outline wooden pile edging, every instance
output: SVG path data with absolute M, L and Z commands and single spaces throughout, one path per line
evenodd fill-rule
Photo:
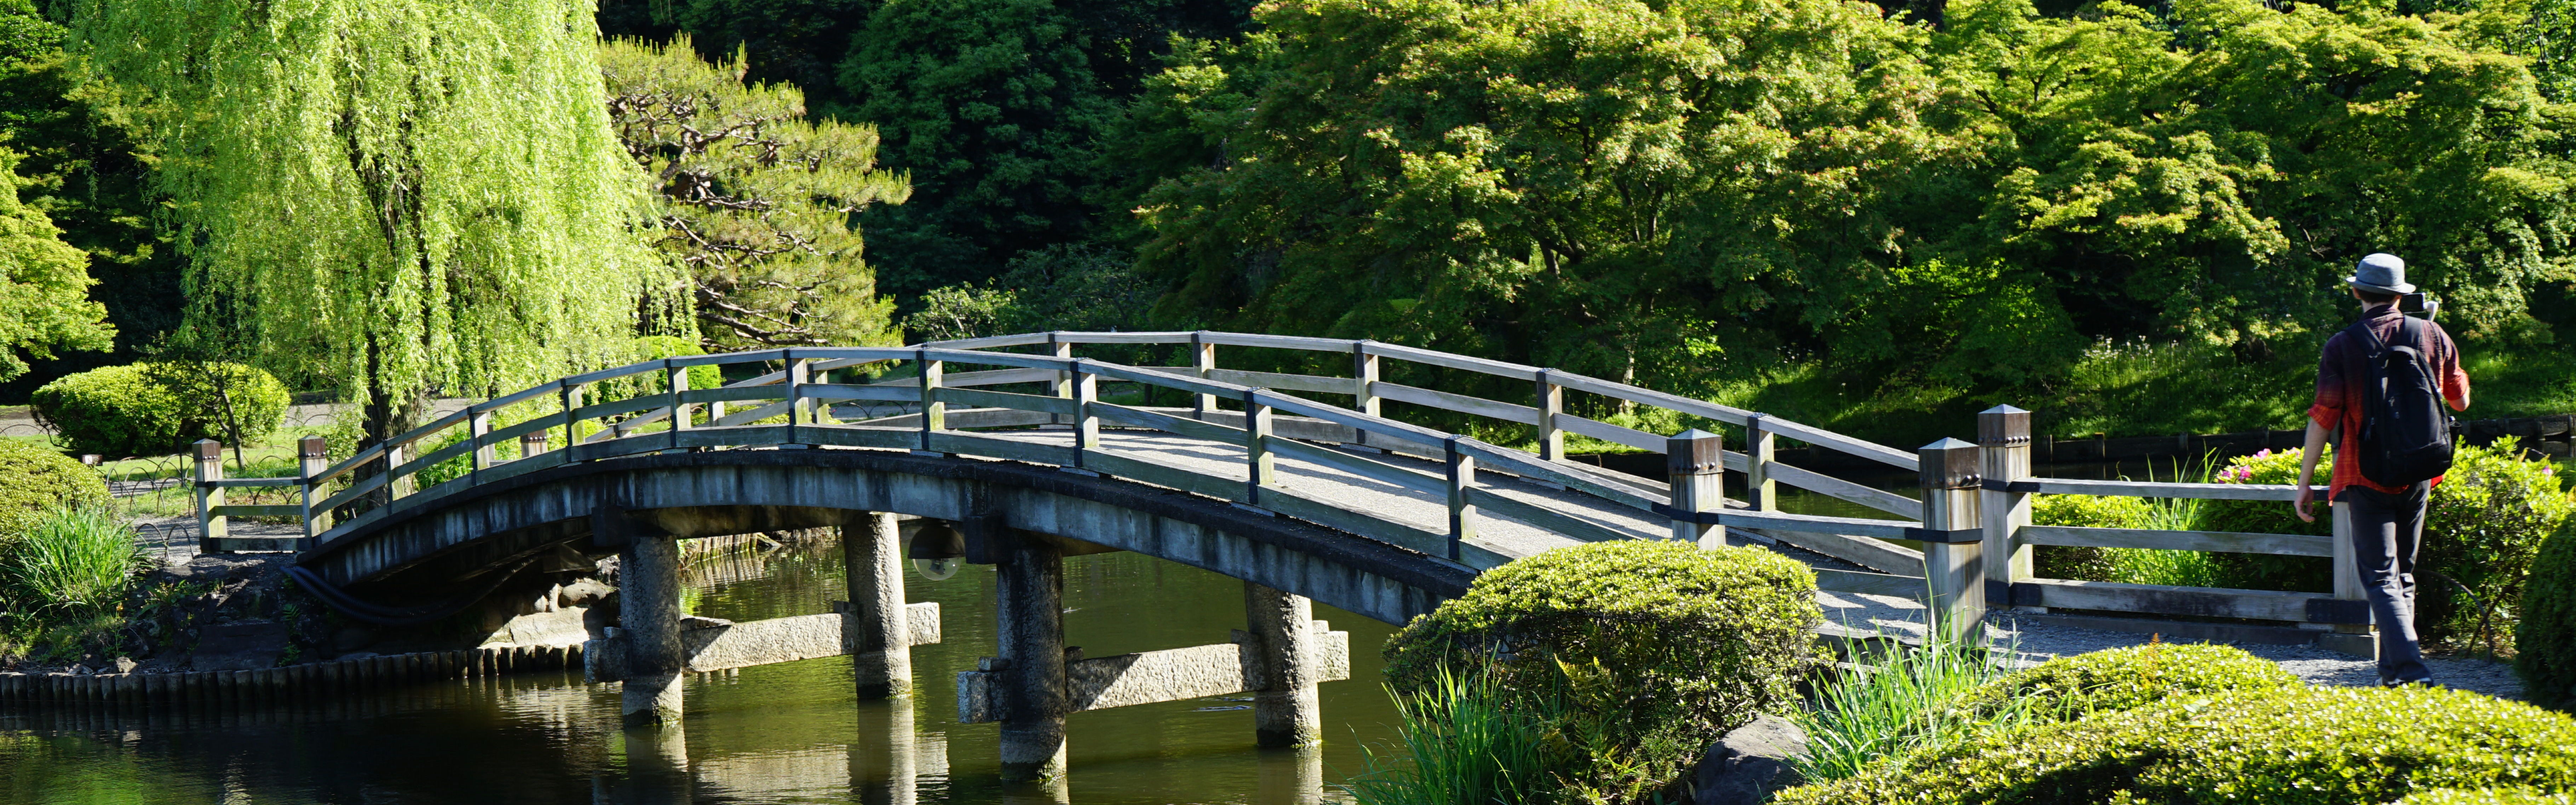
M 0 702 L 63 703 L 174 704 L 223 701 L 285 701 L 310 690 L 336 690 L 492 676 L 512 673 L 579 670 L 582 661 L 580 645 L 564 646 L 502 646 L 367 657 L 248 670 L 164 673 L 150 672 L 76 675 L 67 673 L 31 674 L 0 671 Z

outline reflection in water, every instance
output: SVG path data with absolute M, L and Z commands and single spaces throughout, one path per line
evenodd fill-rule
M 687 677 L 688 717 L 680 729 L 620 731 L 616 685 L 584 685 L 577 675 L 534 674 L 393 688 L 311 702 L 176 711 L 78 707 L 0 710 L 0 803 L 568 803 L 1218 803 L 1256 805 L 1343 802 L 1329 784 L 1364 766 L 1359 744 L 1390 741 L 1396 717 L 1380 686 L 1377 651 L 1391 627 L 1318 605 L 1315 615 L 1352 634 L 1354 679 L 1320 686 L 1326 745 L 1302 750 L 1257 750 L 1247 697 L 1193 700 L 1075 714 L 1068 722 L 1071 775 L 1048 785 L 1005 786 L 997 781 L 996 726 L 955 723 L 955 674 L 994 652 L 992 570 L 973 566 L 946 582 L 907 579 L 907 598 L 943 604 L 944 643 L 915 647 L 916 691 L 907 700 L 856 702 L 847 658 L 830 658 Z M 1124 552 L 1067 559 L 1067 640 L 1094 656 L 1222 642 L 1245 625 L 1240 581 Z M 837 546 L 827 544 L 728 567 L 702 595 L 697 614 L 740 620 L 818 613 L 844 594 Z

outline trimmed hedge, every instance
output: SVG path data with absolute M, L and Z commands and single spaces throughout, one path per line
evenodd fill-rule
M 2576 713 L 2576 522 L 2560 528 L 2539 550 L 2521 598 L 2520 620 L 2515 627 L 2516 669 L 2525 686 L 2525 696 L 2535 704 Z
M 1582 733 L 1644 766 L 1616 769 L 1627 781 L 1610 780 L 1613 763 L 1593 757 L 1591 768 L 1566 770 L 1572 786 L 1631 787 L 1637 778 L 1658 782 L 1673 779 L 1693 762 L 1708 742 L 1756 717 L 1795 702 L 1794 681 L 1816 660 L 1814 628 L 1821 620 L 1812 570 L 1784 556 L 1749 548 L 1704 549 L 1671 542 L 1617 541 L 1558 548 L 1486 571 L 1460 596 L 1398 631 L 1384 647 L 1389 684 L 1403 693 L 1430 690 L 1444 667 L 1460 675 L 1481 673 L 1519 696 L 1547 698 L 1575 712 Z
M 2106 712 L 2068 722 L 2003 731 L 1916 755 L 1857 778 L 1784 790 L 1772 801 L 1778 805 L 1855 805 L 1862 803 L 2260 803 L 2331 805 L 2390 802 L 2423 790 L 2529 786 L 2548 791 L 2576 786 L 2576 720 L 2537 707 L 2463 691 L 2409 687 L 2391 689 L 2298 687 L 2175 697 L 2133 710 Z
M 112 458 L 177 453 L 196 440 L 209 438 L 230 442 L 221 423 L 200 411 L 154 378 L 145 364 L 106 367 L 68 375 L 46 384 L 30 396 L 36 418 L 53 429 L 70 452 L 99 454 Z M 291 398 L 285 386 L 269 373 L 242 364 L 215 364 L 231 376 L 246 441 L 255 443 L 272 434 L 283 419 Z
M 2070 718 L 2097 712 L 2133 709 L 2172 697 L 2235 690 L 2275 689 L 2299 686 L 2300 679 L 2273 662 L 2229 646 L 2206 644 L 2150 644 L 2058 657 L 1991 682 L 1965 698 L 1964 706 L 1989 714 L 2015 702 L 2035 701 L 2036 712 Z
M 2548 792 L 2532 788 L 2516 788 L 2464 790 L 2460 789 L 2444 789 L 2413 794 L 2399 801 L 2394 805 L 2576 805 L 2576 795 L 2564 791 Z
M 21 440 L 0 440 L 0 544 L 13 540 L 27 528 L 50 512 L 65 507 L 103 504 L 110 498 L 103 477 L 96 471 L 58 452 Z
M 2520 609 L 2525 576 L 2544 544 L 2576 515 L 2576 500 L 2562 489 L 2555 463 L 2545 458 L 2525 458 L 2518 439 L 2506 437 L 2487 447 L 2462 446 L 2443 482 L 2431 492 L 2418 566 L 2442 573 L 2472 588 L 2479 602 L 2493 602 L 2501 610 L 2494 628 L 2503 631 L 2503 618 Z M 2482 612 L 2448 582 L 2419 572 L 2418 628 L 2432 638 L 2455 640 L 2482 650 L 2475 642 Z

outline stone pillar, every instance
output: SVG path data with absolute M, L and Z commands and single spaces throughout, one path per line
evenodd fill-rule
M 862 802 L 882 802 L 910 805 L 916 801 L 919 764 L 916 754 L 915 717 L 912 700 L 899 698 L 894 701 L 861 705 L 858 715 L 858 739 L 850 746 L 849 780 Z
M 856 690 L 860 699 L 904 697 L 911 693 L 912 673 L 909 652 L 909 635 L 897 515 L 878 511 L 869 515 L 865 527 L 841 526 L 850 607 L 844 617 L 844 640 L 852 656 Z
M 676 539 L 664 534 L 634 533 L 623 547 L 619 572 L 621 625 L 627 637 L 628 672 L 621 693 L 624 726 L 630 728 L 678 725 L 682 712 L 681 670 L 685 662 L 679 624 L 684 616 L 680 604 L 681 564 Z
M 1052 545 L 995 527 L 986 538 L 997 548 L 998 648 L 1004 700 L 998 750 L 1003 781 L 1031 781 L 1060 777 L 1066 769 L 1065 722 L 1068 706 L 1062 614 L 1063 558 Z
M 1310 599 L 1244 581 L 1247 619 L 1264 686 L 1254 692 L 1254 719 L 1258 747 L 1294 747 L 1319 743 L 1321 726 L 1315 676 L 1321 647 L 1316 637 Z

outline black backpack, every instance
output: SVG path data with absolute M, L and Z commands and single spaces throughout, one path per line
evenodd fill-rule
M 2430 357 L 2422 352 L 2424 322 L 2404 316 L 2392 345 L 2379 339 L 2364 320 L 2349 328 L 2367 349 L 2363 417 L 2354 448 L 2361 475 L 2383 486 L 2409 486 L 2444 474 L 2453 463 L 2452 419 L 2445 409 Z

